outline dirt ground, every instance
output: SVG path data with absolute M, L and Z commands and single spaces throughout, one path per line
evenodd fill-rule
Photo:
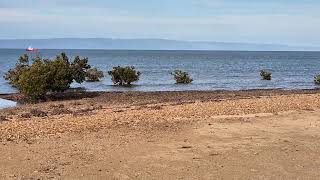
M 320 93 L 277 91 L 278 92 L 261 91 L 259 92 L 235 92 L 223 93 L 217 92 L 193 93 L 168 93 L 159 98 L 159 94 L 146 94 L 140 93 L 118 94 L 118 100 L 106 95 L 85 99 L 42 103 L 33 105 L 22 105 L 13 109 L 1 110 L 0 131 L 0 179 L 156 179 L 320 179 Z

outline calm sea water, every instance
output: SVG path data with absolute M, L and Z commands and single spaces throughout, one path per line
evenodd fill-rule
M 192 90 L 223 90 L 266 89 L 271 88 L 294 89 L 312 89 L 317 87 L 313 81 L 314 75 L 320 73 L 320 52 L 265 52 L 209 51 L 137 51 L 115 50 L 41 50 L 41 57 L 51 58 L 62 51 L 66 52 L 71 58 L 77 55 L 88 57 L 90 64 L 106 72 L 114 66 L 119 66 L 133 65 L 142 73 L 140 81 L 135 84 L 132 88 L 124 88 L 112 86 L 112 83 L 108 74 L 101 82 L 93 83 L 73 84 L 72 87 L 84 87 L 91 91 L 169 91 Z M 0 93 L 8 93 L 15 92 L 2 77 L 7 70 L 14 67 L 16 61 L 19 56 L 26 52 L 23 50 L 16 50 L 0 49 Z M 174 79 L 169 73 L 176 69 L 181 69 L 189 72 L 195 81 L 189 85 L 176 85 Z M 262 69 L 268 70 L 273 73 L 273 77 L 272 81 L 261 81 L 259 74 Z

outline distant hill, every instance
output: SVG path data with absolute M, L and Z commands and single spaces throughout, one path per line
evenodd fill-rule
M 23 49 L 31 45 L 36 48 L 45 49 L 112 49 L 153 50 L 240 50 L 263 51 L 293 51 L 297 50 L 314 51 L 320 50 L 320 48 L 316 47 L 301 47 L 284 45 L 270 44 L 237 43 L 219 42 L 191 41 L 179 41 L 175 40 L 155 39 L 121 39 L 99 38 L 56 38 L 52 39 L 22 39 L 0 40 L 0 48 L 4 48 Z

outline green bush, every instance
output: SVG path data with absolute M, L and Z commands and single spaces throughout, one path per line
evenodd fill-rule
M 318 76 L 317 74 L 314 78 L 314 80 L 315 84 L 320 85 L 320 73 Z
M 48 76 L 49 70 L 43 61 L 35 61 L 29 68 L 25 70 L 20 74 L 19 79 L 16 85 L 16 86 L 21 93 L 27 96 L 31 99 L 34 100 L 39 99 L 43 99 L 46 94 L 50 89 L 48 81 Z
M 117 67 L 113 67 L 112 71 L 110 71 L 107 73 L 111 76 L 112 80 L 115 85 L 126 86 L 130 86 L 132 82 L 138 81 L 141 74 L 139 71 L 136 71 L 134 66 L 121 67 L 119 66 Z
M 93 68 L 89 69 L 86 73 L 86 81 L 89 82 L 95 82 L 100 81 L 100 79 L 104 77 L 104 75 L 102 71 L 100 71 L 96 68 Z
M 260 73 L 261 78 L 264 80 L 271 80 L 272 76 L 272 73 L 264 70 L 263 69 Z
M 81 58 L 78 56 L 76 56 L 74 60 L 71 64 L 71 68 L 73 77 L 73 80 L 77 82 L 77 83 L 81 83 L 85 81 L 87 73 L 86 72 L 87 70 L 91 68 L 91 67 L 88 63 L 88 58 Z
M 14 69 L 10 69 L 4 76 L 5 80 L 9 81 L 9 82 L 13 87 L 17 87 L 20 76 L 23 72 L 29 68 L 29 58 L 27 54 L 23 54 L 25 55 L 20 56 L 17 63 L 16 62 L 16 67 Z
M 48 92 L 62 92 L 70 88 L 71 83 L 74 81 L 81 83 L 85 80 L 86 72 L 90 67 L 88 64 L 88 59 L 86 58 L 81 59 L 78 55 L 71 64 L 69 60 L 65 53 L 62 53 L 52 60 L 47 59 L 43 59 L 39 57 L 34 58 L 32 64 L 29 63 L 29 59 L 27 55 L 21 56 L 15 68 L 8 71 L 8 72 L 5 76 L 6 80 L 7 80 L 22 93 L 32 100 L 43 99 Z
M 177 84 L 188 84 L 192 82 L 193 80 L 188 73 L 180 70 L 175 70 L 175 71 L 171 73 L 174 77 L 176 81 Z

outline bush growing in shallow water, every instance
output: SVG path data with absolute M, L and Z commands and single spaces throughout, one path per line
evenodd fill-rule
M 92 68 L 88 70 L 86 74 L 86 81 L 89 82 L 95 82 L 100 81 L 100 79 L 104 77 L 104 75 L 102 71 L 100 71 L 96 68 Z
M 138 81 L 141 74 L 139 71 L 136 71 L 134 66 L 121 67 L 119 66 L 117 67 L 113 67 L 112 71 L 109 71 L 108 73 L 111 77 L 111 79 L 115 85 L 126 86 L 130 86 L 132 82 Z
M 27 96 L 31 99 L 35 100 L 44 98 L 44 97 L 49 90 L 50 88 L 48 83 L 48 79 L 49 69 L 45 66 L 43 61 L 35 61 L 32 65 L 25 70 L 19 75 L 19 79 L 16 85 L 17 89 L 22 93 Z
M 62 92 L 70 88 L 70 84 L 74 81 L 81 83 L 85 80 L 86 72 L 90 67 L 88 64 L 88 58 L 80 58 L 78 55 L 71 63 L 65 53 L 62 53 L 52 60 L 47 59 L 43 59 L 39 57 L 34 58 L 31 64 L 29 62 L 29 57 L 26 55 L 20 57 L 19 60 L 14 69 L 9 70 L 5 77 L 6 81 L 7 80 L 22 93 L 32 100 L 43 99 L 48 92 Z
M 260 77 L 261 76 L 263 80 L 271 80 L 272 76 L 272 73 L 264 70 L 263 69 L 260 73 Z
M 171 73 L 174 77 L 176 81 L 177 84 L 188 84 L 192 82 L 193 80 L 187 72 L 184 72 L 180 70 L 175 70 L 175 71 Z
M 14 69 L 10 69 L 4 76 L 5 80 L 9 81 L 9 82 L 13 87 L 17 87 L 20 76 L 24 71 L 25 70 L 29 68 L 29 58 L 27 54 L 23 54 L 25 55 L 20 56 L 17 63 L 16 62 L 16 67 Z
M 317 74 L 314 78 L 314 80 L 315 84 L 320 85 L 320 73 L 318 76 Z

